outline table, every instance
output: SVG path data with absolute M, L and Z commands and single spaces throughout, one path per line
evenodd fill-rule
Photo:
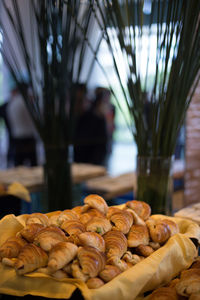
M 111 176 L 107 175 L 102 177 L 93 179 L 86 181 L 86 185 L 87 189 L 100 194 L 107 200 L 111 199 L 115 197 L 121 196 L 127 193 L 134 191 L 136 191 L 137 183 L 137 179 L 136 172 L 132 171 L 134 172 L 130 172 L 117 176 Z M 178 179 L 183 178 L 184 174 L 184 162 L 179 160 L 178 160 L 174 162 L 173 169 L 173 177 L 174 179 Z
M 0 183 L 1 183 L 7 186 L 15 181 L 20 183 L 31 192 L 37 192 L 43 190 L 44 186 L 43 167 L 41 166 L 33 167 L 29 167 L 19 166 L 21 167 L 12 168 L 0 171 Z M 94 165 L 81 163 L 72 163 L 72 180 L 74 184 L 78 184 L 95 177 L 102 176 L 106 174 L 106 168 L 101 166 Z
M 199 202 L 184 208 L 180 210 L 175 213 L 175 217 L 181 217 L 189 219 L 196 222 L 200 225 L 200 202 Z

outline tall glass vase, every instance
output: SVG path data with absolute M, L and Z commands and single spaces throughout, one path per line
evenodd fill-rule
M 173 161 L 172 157 L 143 157 L 137 156 L 137 189 L 136 196 L 137 200 L 141 200 L 147 202 L 151 207 L 153 214 L 159 214 L 172 215 L 172 197 L 173 189 L 172 166 L 172 161 Z
M 46 198 L 46 209 L 49 211 L 62 210 L 67 209 L 72 207 L 72 190 L 71 167 L 71 162 L 69 158 L 70 154 L 70 150 L 68 146 L 64 147 L 44 145 L 46 162 L 44 166 L 44 173 L 46 192 L 45 194 Z

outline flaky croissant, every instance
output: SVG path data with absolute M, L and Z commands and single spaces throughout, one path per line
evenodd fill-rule
M 94 217 L 101 217 L 99 218 L 105 217 L 101 212 L 96 209 L 92 208 L 93 209 L 90 209 L 86 212 L 80 215 L 80 219 L 79 217 L 80 221 L 84 224 L 86 224 Z
M 85 282 L 89 279 L 89 275 L 88 274 L 84 274 L 81 268 L 77 259 L 73 261 L 71 265 L 71 273 L 73 277 L 81 280 L 84 282 Z
M 124 261 L 126 260 L 121 259 L 117 256 L 111 256 L 113 257 L 109 257 L 106 262 L 108 265 L 112 265 L 117 267 L 121 272 L 123 272 L 129 268 L 133 266 L 131 263 Z
M 126 204 L 126 208 L 127 207 L 135 211 L 138 216 L 144 220 L 146 220 L 150 217 L 151 213 L 151 209 L 149 205 L 145 202 L 141 201 L 133 200 L 132 201 L 128 201 Z
M 0 250 L 0 258 L 14 258 L 18 256 L 19 252 L 23 246 L 27 243 L 26 241 L 19 237 L 12 237 L 8 239 L 1 245 Z
M 84 204 L 85 204 L 83 208 L 83 212 L 87 211 L 90 208 L 94 208 L 98 210 L 104 215 L 106 216 L 108 210 L 108 206 L 104 199 L 100 196 L 95 194 L 91 194 L 84 198 Z
M 86 247 L 80 247 L 78 250 L 77 257 L 82 270 L 83 274 L 88 275 L 90 278 L 95 277 L 105 268 L 106 261 L 104 253 L 101 252 L 94 248 L 89 246 L 84 246 Z
M 56 211 L 55 213 L 50 216 L 49 217 L 49 221 L 50 225 L 52 225 L 59 226 L 58 221 L 58 217 L 61 213 L 61 211 Z
M 97 277 L 92 278 L 88 279 L 88 281 L 86 283 L 89 289 L 94 289 L 99 288 L 104 285 L 104 281 Z
M 154 251 L 152 247 L 148 245 L 143 245 L 141 244 L 135 248 L 136 255 L 137 254 L 141 256 L 147 257 L 151 255 Z
M 85 232 L 85 230 L 86 230 L 84 225 L 77 219 L 78 220 L 75 219 L 71 220 L 67 220 L 62 223 L 61 228 L 62 229 L 69 235 L 77 235 L 81 233 Z
M 131 213 L 127 211 L 123 210 L 121 210 L 121 211 L 113 213 L 110 218 L 111 223 L 114 224 L 112 229 L 120 231 L 126 234 L 128 233 L 133 223 L 133 217 Z
M 76 219 L 74 220 L 78 219 L 78 217 L 76 213 L 73 211 L 68 209 L 63 211 L 58 215 L 57 223 L 59 227 L 60 226 L 61 226 L 64 221 L 68 220 L 72 220 Z
M 26 240 L 31 243 L 33 242 L 35 237 L 38 232 L 39 234 L 39 231 L 45 227 L 43 224 L 35 223 L 31 223 L 27 225 L 25 225 L 27 226 L 20 231 L 20 235 Z
M 131 228 L 128 235 L 128 246 L 131 247 L 136 247 L 140 245 L 140 244 L 147 245 L 148 245 L 149 241 L 149 233 L 146 225 L 139 225 L 133 224 Z
M 105 282 L 109 282 L 110 281 L 115 277 L 121 273 L 121 271 L 117 266 L 111 265 L 106 265 L 104 270 L 99 273 L 99 277 Z
M 46 251 L 50 251 L 58 242 L 63 242 L 67 241 L 67 238 L 64 233 L 60 228 L 53 226 L 49 226 L 39 231 L 36 235 L 34 239 L 34 244 L 38 245 L 40 247 L 44 250 Z
M 179 233 L 179 228 L 177 224 L 171 220 L 167 219 L 162 219 L 162 224 L 165 224 L 169 226 L 170 232 L 170 237 L 178 233 Z
M 109 220 L 105 218 L 95 217 L 94 216 L 86 225 L 86 231 L 92 232 L 96 232 L 102 235 L 111 230 L 112 226 Z
M 50 224 L 49 218 L 44 214 L 40 213 L 33 213 L 29 215 L 26 220 L 26 225 L 33 223 L 37 223 L 41 224 L 45 226 L 49 226 Z
M 15 263 L 15 267 L 17 274 L 21 275 L 24 274 L 31 272 L 39 268 L 44 267 L 46 266 L 48 261 L 48 257 L 46 253 L 39 247 L 33 244 L 26 244 L 21 250 Z
M 52 273 L 60 269 L 61 269 L 75 258 L 76 255 L 78 250 L 78 247 L 74 244 L 66 242 L 59 242 L 53 247 L 49 253 L 49 256 L 48 267 L 51 271 Z
M 116 213 L 121 211 L 121 209 L 117 207 L 113 206 L 112 206 L 108 208 L 108 211 L 106 216 L 109 220 L 111 216 Z
M 180 281 L 176 284 L 176 290 L 179 295 L 185 296 L 187 297 L 191 295 L 191 294 L 195 294 L 200 293 L 200 269 L 199 269 L 191 268 L 193 269 L 189 269 L 182 272 L 181 273 Z
M 105 241 L 106 247 L 106 253 L 108 258 L 114 256 L 118 256 L 120 259 L 127 250 L 127 241 L 126 237 L 122 232 L 118 231 L 108 231 L 103 237 Z
M 170 228 L 169 225 L 161 220 L 158 220 L 150 219 L 146 221 L 146 224 L 149 230 L 150 236 L 153 242 L 159 243 L 163 244 L 162 243 L 166 242 L 169 238 L 171 234 Z
M 124 255 L 123 254 L 123 259 L 124 261 L 132 264 L 133 265 L 134 265 L 140 262 L 142 259 L 141 257 L 135 254 L 133 254 L 129 251 L 126 251 Z
M 105 242 L 102 236 L 95 232 L 85 232 L 80 234 L 79 235 L 78 237 L 79 241 L 79 245 L 84 246 L 91 246 L 95 248 L 101 252 L 105 252 Z
M 176 292 L 175 288 L 169 287 L 162 287 L 157 289 L 150 295 L 149 300 L 179 300 L 179 298 Z

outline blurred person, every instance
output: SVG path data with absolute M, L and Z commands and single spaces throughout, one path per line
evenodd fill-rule
M 13 166 L 24 165 L 33 166 L 37 165 L 37 154 L 36 147 L 37 143 L 36 136 L 36 130 L 23 98 L 17 86 L 13 86 L 13 87 L 9 98 L 2 109 L 4 110 L 4 120 L 7 128 L 9 139 L 8 150 L 7 154 L 8 166 Z
M 74 158 L 75 162 L 89 163 L 99 165 L 106 165 L 106 162 L 108 150 L 108 144 L 109 136 L 107 123 L 106 114 L 108 110 L 109 102 L 107 95 L 107 90 L 103 90 L 96 92 L 95 99 L 91 103 L 90 108 L 79 117 L 77 121 L 75 132 Z

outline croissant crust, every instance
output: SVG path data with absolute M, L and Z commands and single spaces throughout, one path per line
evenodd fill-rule
M 125 236 L 122 232 L 118 231 L 108 231 L 103 237 L 105 241 L 106 246 L 106 250 L 107 256 L 108 258 L 112 256 L 117 256 L 120 258 L 127 250 L 127 240 Z

